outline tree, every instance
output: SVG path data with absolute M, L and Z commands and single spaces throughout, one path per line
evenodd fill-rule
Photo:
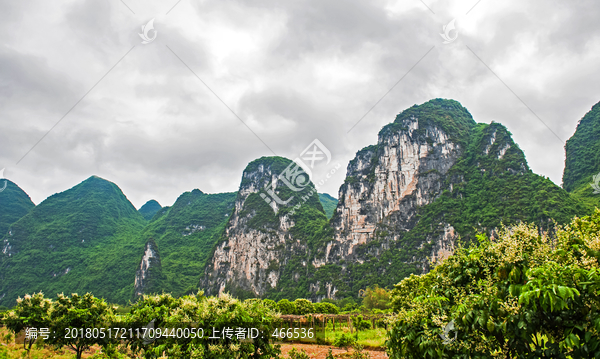
M 49 316 L 52 306 L 52 301 L 44 297 L 43 292 L 31 295 L 26 294 L 23 298 L 18 297 L 16 307 L 5 314 L 4 325 L 16 335 L 27 328 L 35 328 L 36 331 L 42 328 L 50 329 L 51 323 Z M 36 338 L 31 338 L 24 341 L 24 348 L 29 352 Z
M 576 218 L 567 226 L 558 226 L 552 236 L 541 234 L 537 227 L 523 224 L 502 230 L 497 239 L 491 240 L 484 235 L 478 235 L 479 244 L 464 248 L 459 246 L 454 254 L 425 275 L 413 275 L 399 283 L 393 291 L 393 308 L 398 314 L 390 331 L 387 345 L 391 358 L 503 357 L 520 358 L 546 357 L 561 358 L 579 358 L 598 357 L 600 350 L 600 209 L 590 217 Z
M 296 314 L 296 308 L 295 304 L 286 299 L 281 299 L 277 304 L 278 309 L 282 314 L 287 315 L 291 315 Z
M 279 347 L 270 343 L 269 339 L 277 324 L 277 313 L 261 300 L 247 300 L 242 302 L 226 294 L 215 297 L 205 297 L 202 292 L 196 294 L 175 298 L 168 294 L 150 296 L 146 295 L 133 306 L 125 321 L 133 326 L 142 327 L 151 322 L 156 334 L 156 338 L 128 338 L 127 342 L 133 352 L 147 359 L 160 357 L 213 359 L 222 358 L 249 358 L 264 359 L 276 357 L 281 353 Z M 256 330 L 261 334 L 251 339 L 238 337 L 235 332 L 236 328 Z M 230 330 L 231 337 L 222 336 L 225 330 Z M 188 334 L 178 337 L 176 333 L 183 333 L 186 329 Z M 210 339 L 215 333 L 218 340 Z
M 316 313 L 329 314 L 338 314 L 339 312 L 339 308 L 335 305 L 331 303 L 327 302 L 322 302 L 318 303 L 314 303 L 313 305 L 315 314 Z
M 299 298 L 294 301 L 295 310 L 295 314 L 302 315 L 314 313 L 314 309 L 313 304 L 312 302 L 306 299 L 303 299 Z
M 363 297 L 362 303 L 367 309 L 372 310 L 374 309 L 385 310 L 390 308 L 390 300 L 391 292 L 384 288 L 380 288 L 377 284 L 372 287 L 368 287 L 364 290 L 360 291 L 360 293 Z
M 59 293 L 57 300 L 53 304 L 50 314 L 50 330 L 56 334 L 50 337 L 47 342 L 58 347 L 68 346 L 76 352 L 77 359 L 81 358 L 83 352 L 94 344 L 107 345 L 110 341 L 109 335 L 105 329 L 110 328 L 114 317 L 112 310 L 103 299 L 95 298 L 90 292 L 82 296 L 74 293 L 69 297 Z

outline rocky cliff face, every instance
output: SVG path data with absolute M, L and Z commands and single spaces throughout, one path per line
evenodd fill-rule
M 209 294 L 216 294 L 225 290 L 240 297 L 253 296 L 260 296 L 277 287 L 284 271 L 292 271 L 297 278 L 306 271 L 308 250 L 307 242 L 299 229 L 298 219 L 312 213 L 325 221 L 326 219 L 313 184 L 309 182 L 301 191 L 295 192 L 282 180 L 284 171 L 294 162 L 280 157 L 264 157 L 249 164 L 245 170 L 235 203 L 235 208 L 226 226 L 222 239 L 217 245 L 206 269 L 206 275 L 199 285 Z M 303 182 L 291 180 L 295 184 Z
M 151 239 L 147 241 L 144 249 L 144 253 L 140 262 L 140 264 L 136 273 L 134 284 L 134 297 L 138 297 L 144 294 L 149 294 L 154 292 L 158 289 L 160 282 L 162 269 L 160 256 L 157 245 L 154 240 Z
M 330 222 L 310 213 L 291 213 L 288 206 L 272 200 L 269 207 L 258 194 L 266 183 L 285 201 L 290 196 L 271 164 L 263 159 L 255 161 L 246 169 L 236 204 L 236 209 L 212 257 L 203 286 L 211 295 L 226 289 L 235 295 L 254 296 L 267 296 L 273 299 L 303 297 L 313 299 L 355 297 L 360 290 L 376 284 L 388 288 L 412 273 L 420 274 L 429 270 L 431 262 L 443 260 L 454 252 L 457 240 L 471 241 L 478 232 L 492 235 L 499 226 L 523 222 L 535 223 L 545 229 L 554 219 L 559 223 L 566 223 L 572 216 L 588 213 L 588 209 L 549 180 L 531 172 L 523 153 L 513 141 L 510 132 L 499 123 L 477 124 L 468 111 L 456 101 L 436 99 L 420 105 L 416 105 L 400 113 L 395 120 L 380 131 L 377 144 L 362 149 L 348 165 L 346 179 L 339 191 L 339 202 Z
M 379 134 L 377 145 L 370 146 L 360 151 L 348 166 L 346 180 L 339 190 L 339 203 L 332 221 L 335 231 L 334 241 L 328 244 L 324 258 L 316 258 L 314 263 L 317 267 L 326 263 L 356 257 L 353 252 L 357 246 L 367 244 L 383 233 L 387 242 L 400 240 L 406 232 L 411 231 L 418 222 L 417 209 L 433 202 L 446 187 L 445 179 L 449 171 L 464 152 L 464 138 L 444 128 L 443 124 L 430 118 L 431 114 L 424 116 L 417 107 L 408 110 L 399 115 L 394 123 L 385 127 Z M 465 109 L 453 102 L 437 104 L 436 109 L 441 112 L 441 119 L 456 123 L 457 127 L 468 127 L 476 124 Z M 438 244 L 431 256 L 443 256 L 452 251 L 456 235 L 453 227 L 447 223 L 442 223 L 442 234 L 428 240 Z M 355 258 L 362 262 L 368 258 Z M 389 242 L 382 247 L 389 246 Z M 370 255 L 377 255 L 371 251 Z

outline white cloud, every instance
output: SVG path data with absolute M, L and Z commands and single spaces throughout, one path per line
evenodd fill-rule
M 311 0 L 291 2 L 263 0 L 250 3 L 233 0 L 182 1 L 166 15 L 175 2 L 124 0 L 135 14 L 119 1 L 0 1 L 0 87 L 0 162 L 7 176 L 27 191 L 36 203 L 95 174 L 116 182 L 138 208 L 151 197 L 168 206 L 183 192 L 197 187 L 206 192 L 236 191 L 245 165 L 255 158 L 273 153 L 192 74 L 187 64 L 276 154 L 293 158 L 316 137 L 324 143 L 344 169 L 360 148 L 376 142 L 379 130 L 405 108 L 440 96 L 459 100 L 480 123 L 494 120 L 507 126 L 526 155 L 532 169 L 560 184 L 564 162 L 564 147 L 512 92 L 518 95 L 563 141 L 572 135 L 578 120 L 600 99 L 599 78 L 600 28 L 596 27 L 600 9 L 593 1 L 482 1 L 469 11 L 477 1 L 425 1 L 434 14 L 422 2 Z M 135 48 L 16 166 L 16 162 L 135 44 Z M 456 17 L 459 39 L 448 45 L 442 45 L 441 27 Z M 434 45 L 434 49 L 350 132 L 346 132 Z M 142 45 L 138 32 L 153 17 L 158 37 L 152 44 Z M 323 189 L 335 196 L 345 174 L 339 170 Z M 472 49 L 511 89 L 507 88 L 466 46 Z

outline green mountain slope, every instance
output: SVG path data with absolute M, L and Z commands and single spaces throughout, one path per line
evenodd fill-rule
M 147 202 L 138 210 L 141 215 L 148 221 L 152 219 L 156 213 L 162 209 L 161 205 L 155 200 L 150 200 Z
M 4 187 L 4 181 L 6 181 L 6 187 L 0 194 L 0 238 L 6 234 L 10 225 L 16 222 L 30 211 L 35 206 L 28 195 L 19 187 L 11 181 L 4 179 L 0 181 L 0 188 Z
M 524 155 L 505 127 L 497 123 L 479 124 L 460 119 L 462 113 L 468 113 L 456 101 L 434 100 L 419 106 L 414 107 L 400 114 L 394 123 L 383 128 L 379 135 L 379 143 L 358 152 L 356 160 L 370 165 L 360 167 L 361 171 L 348 178 L 340 193 L 353 186 L 363 191 L 358 204 L 364 207 L 359 211 L 373 217 L 380 209 L 372 210 L 365 205 L 366 198 L 376 190 L 377 173 L 383 172 L 380 164 L 390 152 L 390 139 L 399 134 L 422 146 L 429 145 L 429 156 L 435 156 L 440 133 L 432 130 L 431 124 L 442 129 L 449 139 L 460 148 L 455 163 L 446 171 L 442 171 L 443 163 L 433 160 L 420 163 L 427 170 L 419 172 L 415 180 L 417 190 L 403 198 L 398 211 L 393 211 L 376 224 L 373 237 L 354 248 L 351 254 L 341 251 L 342 260 L 334 259 L 327 264 L 311 270 L 309 284 L 320 289 L 316 292 L 305 294 L 320 297 L 325 295 L 325 283 L 336 289 L 336 297 L 356 296 L 360 289 L 377 284 L 384 287 L 393 285 L 411 273 L 421 273 L 428 269 L 428 259 L 441 248 L 452 249 L 454 238 L 461 242 L 473 240 L 477 231 L 491 233 L 503 224 L 508 225 L 524 222 L 536 223 L 545 230 L 552 228 L 552 220 L 566 224 L 573 216 L 593 213 L 593 208 L 545 178 L 535 174 L 529 169 Z M 320 259 L 330 248 L 333 253 L 337 244 L 324 238 L 322 247 L 314 251 Z M 418 120 L 418 129 L 410 133 L 405 123 Z M 340 223 L 335 214 L 330 223 L 339 227 Z
M 3 238 L 4 248 L 0 263 L 0 305 L 12 305 L 17 296 L 41 290 L 51 297 L 58 293 L 85 292 L 89 291 L 112 302 L 124 303 L 131 298 L 136 268 L 139 262 L 139 254 L 143 252 L 145 242 L 138 240 L 145 221 L 116 185 L 99 177 L 93 176 L 69 190 L 50 196 L 12 226 L 11 232 Z
M 567 142 L 565 148 L 566 152 L 565 167 L 563 175 L 563 188 L 587 202 L 596 206 L 600 206 L 600 193 L 594 193 L 594 188 L 590 185 L 594 182 L 594 177 L 600 173 L 600 102 L 593 106 L 591 110 L 581 119 L 574 134 Z M 600 182 L 594 184 L 600 186 Z
M 236 193 L 206 194 L 197 189 L 181 195 L 172 206 L 162 208 L 144 230 L 142 236 L 144 243 L 151 238 L 160 252 L 161 274 L 155 273 L 155 278 L 162 278 L 160 281 L 156 280 L 148 290 L 153 291 L 158 289 L 178 295 L 197 290 L 199 280 L 203 272 L 207 259 L 220 236 L 232 212 Z
M 328 222 L 315 187 L 306 174 L 287 158 L 274 156 L 260 158 L 249 163 L 243 172 L 242 179 L 235 202 L 235 207 L 222 235 L 212 253 L 204 271 L 205 275 L 200 282 L 200 286 L 207 293 L 212 295 L 224 291 L 241 298 L 255 297 L 289 298 L 302 296 L 307 285 L 306 280 L 307 260 L 314 245 L 315 235 Z
M 319 193 L 319 199 L 322 205 L 326 215 L 329 220 L 333 215 L 338 203 L 338 200 L 326 193 Z

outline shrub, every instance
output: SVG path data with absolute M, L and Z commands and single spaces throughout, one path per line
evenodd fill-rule
M 296 314 L 301 315 L 309 314 L 314 313 L 314 309 L 313 304 L 312 302 L 306 299 L 296 299 L 294 302 L 295 307 L 296 311 Z
M 366 308 L 370 310 L 375 309 L 384 310 L 390 308 L 390 299 L 391 291 L 386 290 L 385 288 L 381 288 L 377 285 L 371 287 L 367 287 L 366 290 L 361 290 L 360 293 L 363 297 L 362 303 Z
M 204 331 L 204 336 L 200 338 L 180 338 L 163 336 L 149 345 L 144 342 L 143 338 L 127 340 L 130 347 L 135 354 L 143 353 L 146 358 L 160 357 L 164 353 L 167 357 L 186 358 L 194 357 L 210 359 L 217 358 L 260 358 L 264 359 L 276 357 L 280 354 L 279 346 L 273 346 L 269 342 L 270 333 L 274 331 L 278 320 L 276 312 L 272 310 L 262 301 L 251 301 L 241 302 L 226 294 L 216 297 L 205 297 L 201 292 L 195 295 L 174 298 L 168 294 L 153 296 L 145 296 L 133 306 L 129 315 L 125 318 L 126 322 L 138 326 L 153 322 L 155 328 L 198 328 L 198 324 Z M 242 340 L 234 335 L 230 338 L 226 337 L 216 342 L 208 338 L 214 333 L 213 328 L 222 334 L 225 328 L 255 328 L 261 332 L 269 334 L 264 336 L 260 335 L 256 338 L 251 340 Z
M 368 352 L 364 352 L 364 347 L 361 345 L 356 343 L 356 344 L 353 345 L 354 352 L 352 354 L 352 359 L 369 359 L 371 358 L 369 353 Z
M 370 321 L 366 320 L 364 320 L 362 314 L 358 316 L 352 318 L 353 325 L 358 331 L 371 329 L 372 325 Z
M 354 345 L 356 341 L 355 340 L 352 336 L 348 335 L 347 337 L 347 335 L 343 333 L 340 337 L 335 339 L 333 345 L 348 350 L 348 348 Z
M 329 347 L 328 352 L 325 359 L 335 359 L 334 355 L 333 357 L 332 349 L 330 348 Z
M 276 302 L 270 299 L 264 299 L 263 302 L 266 307 L 274 311 L 278 311 L 278 307 Z
M 338 314 L 339 312 L 339 308 L 333 304 L 331 303 L 325 302 L 322 302 L 318 303 L 314 303 L 313 305 L 314 309 L 314 313 L 329 314 Z
M 393 291 L 393 307 L 398 314 L 393 323 L 386 343 L 391 357 L 417 358 L 476 357 L 491 357 L 530 358 L 534 357 L 579 358 L 594 357 L 600 350 L 600 209 L 590 217 L 576 218 L 569 225 L 557 228 L 551 238 L 534 226 L 522 224 L 501 230 L 498 238 L 493 241 L 482 235 L 478 235 L 479 244 L 457 249 L 454 254 L 425 275 L 412 276 L 399 283 Z
M 290 359 L 310 359 L 310 357 L 304 349 L 303 349 L 300 351 L 299 352 L 296 348 L 292 348 L 288 353 Z
M 296 314 L 296 308 L 295 304 L 286 299 L 281 299 L 277 304 L 278 309 L 282 314 L 287 315 L 291 315 Z
M 24 298 L 17 298 L 17 304 L 13 310 L 6 312 L 2 321 L 6 327 L 16 335 L 27 327 L 40 328 L 51 328 L 50 313 L 52 306 L 52 300 L 44 298 L 43 292 L 31 295 L 25 295 Z M 27 342 L 26 350 L 29 352 L 34 341 L 33 339 Z

